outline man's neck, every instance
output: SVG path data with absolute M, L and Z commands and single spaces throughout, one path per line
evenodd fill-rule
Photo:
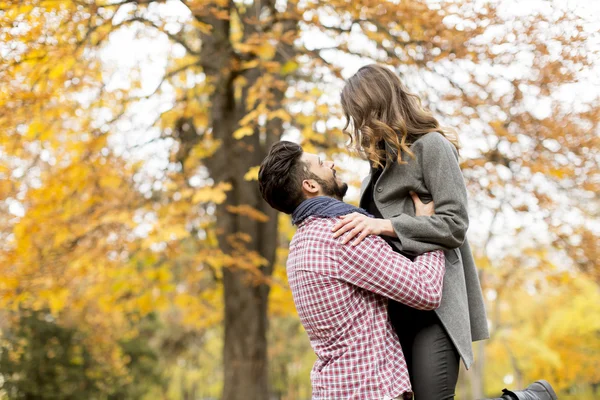
M 306 197 L 304 201 L 314 198 L 319 197 L 327 197 L 335 200 L 342 201 L 343 201 L 343 199 L 336 196 L 326 195 L 327 194 L 318 193 L 320 194 L 312 195 L 305 195 L 305 197 Z

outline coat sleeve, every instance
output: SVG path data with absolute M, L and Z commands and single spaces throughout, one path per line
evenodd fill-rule
M 393 228 L 401 243 L 402 250 L 410 254 L 419 254 L 438 249 L 451 249 L 460 247 L 464 241 L 468 227 L 467 198 L 466 186 L 458 162 L 458 153 L 454 146 L 440 134 L 436 132 L 427 135 L 413 144 L 413 150 L 422 169 L 425 186 L 432 196 L 435 206 L 435 215 L 431 217 L 420 217 L 403 214 L 390 218 Z

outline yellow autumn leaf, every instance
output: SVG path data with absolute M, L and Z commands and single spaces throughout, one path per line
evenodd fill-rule
M 258 174 L 260 167 L 261 166 L 254 166 L 253 168 L 252 166 L 244 176 L 244 179 L 247 181 L 258 180 Z
M 172 274 L 168 267 L 160 267 L 156 272 L 155 276 L 157 281 L 164 283 L 164 282 L 168 282 L 172 279 Z
M 199 31 L 200 31 L 205 34 L 210 35 L 213 29 L 213 26 L 209 24 L 198 21 L 196 19 L 192 19 L 192 21 L 193 25 L 197 27 Z
M 501 121 L 497 120 L 490 122 L 489 124 L 493 129 L 496 134 L 503 137 L 508 136 L 509 134 L 505 127 L 505 123 Z
M 143 295 L 138 298 L 137 305 L 141 314 L 145 315 L 149 313 L 154 309 L 153 305 L 153 301 L 151 293 L 144 293 Z
M 107 176 L 102 176 L 100 179 L 100 185 L 105 188 L 110 188 L 115 189 L 113 188 L 118 188 L 121 183 L 121 179 L 117 176 L 113 175 L 105 175 Z
M 264 41 L 256 50 L 257 55 L 263 60 L 268 61 L 266 60 L 271 60 L 274 56 L 276 52 L 276 47 L 267 41 Z
M 255 46 L 250 44 L 244 43 L 238 43 L 237 45 L 236 43 L 236 48 L 241 51 L 245 53 L 248 53 L 254 51 L 255 47 Z
M 242 76 L 238 76 L 234 81 L 234 97 L 236 101 L 238 101 L 242 98 L 243 94 L 243 90 L 246 85 L 247 87 L 248 81 L 246 78 Z
M 243 138 L 243 137 L 252 135 L 254 131 L 253 127 L 247 126 L 242 126 L 233 133 L 233 137 L 238 140 Z
M 51 290 L 41 292 L 40 297 L 47 299 L 49 307 L 53 315 L 57 315 L 65 306 L 69 295 L 69 291 L 64 288 L 56 288 Z
M 222 203 L 226 198 L 226 192 L 231 189 L 231 184 L 222 183 L 215 186 L 210 187 L 206 187 L 198 189 L 192 198 L 192 203 L 195 204 L 203 202 L 212 202 L 218 204 Z
M 197 112 L 193 114 L 193 118 L 194 124 L 197 128 L 204 127 L 208 125 L 208 115 L 204 112 Z
M 299 65 L 297 62 L 291 60 L 289 61 L 288 61 L 281 67 L 280 72 L 283 75 L 287 75 L 294 72 L 298 69 Z
M 54 238 L 54 243 L 57 247 L 61 245 L 71 236 L 69 231 L 63 228 L 61 229 L 56 229 L 56 232 Z
M 278 118 L 285 122 L 291 122 L 291 118 L 292 119 L 290 115 L 285 109 L 281 108 L 276 110 L 269 113 L 268 115 L 268 119 L 271 120 L 277 118 Z
M 226 209 L 231 213 L 245 216 L 251 219 L 261 222 L 266 222 L 269 220 L 268 216 L 255 208 L 247 204 L 243 204 L 238 206 L 227 206 Z
M 251 69 L 257 67 L 259 64 L 259 60 L 256 60 L 255 58 L 255 60 L 243 62 L 242 63 L 241 65 L 242 69 Z
M 259 113 L 259 110 L 257 109 L 250 112 L 239 121 L 240 126 L 243 126 L 248 125 L 249 122 L 258 117 Z
M 41 121 L 37 120 L 31 123 L 30 123 L 28 128 L 27 137 L 32 139 L 36 137 L 38 135 L 45 129 L 45 126 Z
M 184 226 L 178 225 L 171 225 L 167 227 L 163 227 L 159 228 L 158 234 L 156 238 L 158 241 L 162 241 L 166 242 L 180 240 L 184 238 L 189 236 L 189 232 L 185 228 Z

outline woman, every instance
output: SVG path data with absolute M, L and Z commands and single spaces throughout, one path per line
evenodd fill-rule
M 341 101 L 347 120 L 346 127 L 356 148 L 367 157 L 371 165 L 371 174 L 363 181 L 360 205 L 377 218 L 372 218 L 356 213 L 346 216 L 333 228 L 336 237 L 351 230 L 344 241 L 359 242 L 369 234 L 383 235 L 398 252 L 411 256 L 436 249 L 445 249 L 446 263 L 442 304 L 436 311 L 418 311 L 394 302 L 389 304 L 389 317 L 399 337 L 408 367 L 416 400 L 431 400 L 454 399 L 460 356 L 468 369 L 473 361 L 471 342 L 489 338 L 486 316 L 477 272 L 470 249 L 465 237 L 468 226 L 466 187 L 458 164 L 458 145 L 456 136 L 441 126 L 431 113 L 423 109 L 417 96 L 409 93 L 397 75 L 384 66 L 369 65 L 362 68 L 348 80 L 341 94 Z M 416 192 L 423 201 L 433 200 L 436 214 L 432 217 L 415 217 L 410 192 Z

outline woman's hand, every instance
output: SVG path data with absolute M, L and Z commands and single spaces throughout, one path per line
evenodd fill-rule
M 342 244 L 346 244 L 351 240 L 356 237 L 351 246 L 355 246 L 361 242 L 369 235 L 383 235 L 397 237 L 397 235 L 393 228 L 391 221 L 386 219 L 371 218 L 360 213 L 355 212 L 341 217 L 341 220 L 336 223 L 332 229 L 334 233 L 334 239 L 349 231 L 348 235 L 343 239 Z M 416 216 L 432 216 L 435 212 L 435 206 L 433 201 L 425 205 L 414 191 L 409 193 L 415 205 Z
M 356 239 L 352 244 L 354 247 L 369 235 L 378 235 L 382 234 L 388 221 L 383 219 L 371 218 L 360 213 L 355 212 L 350 214 L 342 216 L 341 218 L 332 229 L 334 233 L 334 238 L 338 237 L 349 231 L 349 232 L 342 242 L 342 244 L 346 244 L 351 240 L 356 237 Z
M 415 205 L 415 216 L 433 216 L 435 213 L 435 206 L 433 201 L 426 204 L 422 202 L 416 193 L 411 191 L 410 194 L 413 201 Z

